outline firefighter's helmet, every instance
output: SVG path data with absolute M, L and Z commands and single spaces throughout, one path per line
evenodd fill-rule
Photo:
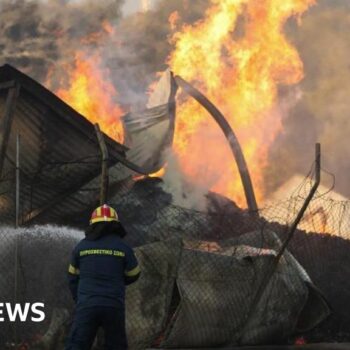
M 104 204 L 93 211 L 90 221 L 90 225 L 100 222 L 109 222 L 114 221 L 118 222 L 119 221 L 117 213 L 114 209 L 106 204 Z

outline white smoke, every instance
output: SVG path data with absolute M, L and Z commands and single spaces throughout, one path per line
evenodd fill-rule
M 187 179 L 180 167 L 177 156 L 170 148 L 165 154 L 166 164 L 166 171 L 163 177 L 163 184 L 162 186 L 164 190 L 172 195 L 173 204 L 184 208 L 193 209 L 201 211 L 206 211 L 207 205 L 206 195 L 208 194 L 208 186 L 203 186 L 199 183 L 191 182 Z

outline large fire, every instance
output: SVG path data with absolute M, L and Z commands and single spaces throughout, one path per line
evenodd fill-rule
M 57 95 L 83 115 L 93 123 L 98 123 L 103 131 L 111 137 L 120 142 L 123 142 L 123 129 L 119 119 L 123 114 L 122 109 L 116 104 L 117 92 L 113 85 L 108 79 L 108 73 L 101 68 L 100 57 L 97 55 L 86 57 L 83 52 L 77 52 L 75 58 L 75 68 L 71 71 L 69 77 L 69 89 L 60 88 L 56 92 Z
M 264 197 L 263 173 L 266 168 L 269 148 L 282 128 L 278 104 L 278 86 L 298 83 L 303 77 L 303 66 L 297 51 L 288 41 L 283 32 L 283 26 L 291 16 L 299 16 L 309 8 L 317 0 L 211 0 L 211 4 L 206 13 L 205 18 L 193 25 L 185 25 L 176 32 L 177 14 L 170 17 L 173 32 L 172 43 L 174 48 L 167 62 L 174 73 L 193 83 L 213 101 L 226 117 L 240 140 L 250 170 L 258 201 Z M 178 101 L 177 120 L 174 143 L 174 150 L 184 175 L 190 180 L 233 199 L 242 206 L 246 205 L 239 176 L 227 143 L 218 127 L 205 111 L 193 99 L 180 96 Z M 87 58 L 80 52 L 76 54 L 75 68 L 70 74 L 69 88 L 65 89 L 61 88 L 56 92 L 60 97 L 93 122 L 99 122 L 102 130 L 118 141 L 122 141 L 122 130 L 119 119 L 123 111 L 115 104 L 116 90 L 108 80 L 108 75 L 100 66 L 99 56 Z M 114 31 L 110 30 L 110 35 L 116 35 Z
M 184 26 L 181 31 L 173 33 L 175 48 L 169 59 L 169 64 L 174 72 L 189 81 L 194 82 L 221 110 L 238 136 L 249 166 L 258 201 L 262 199 L 264 194 L 263 172 L 267 165 L 268 151 L 276 136 L 281 130 L 281 116 L 276 107 L 278 103 L 277 89 L 279 84 L 297 84 L 303 77 L 303 65 L 296 50 L 287 40 L 283 32 L 283 26 L 288 18 L 302 14 L 315 0 L 211 0 L 212 6 L 208 9 L 205 19 L 191 26 Z M 184 173 L 190 178 L 209 184 L 211 189 L 232 198 L 241 205 L 246 205 L 238 173 L 227 144 L 217 127 L 199 105 L 191 99 L 181 100 L 178 110 L 174 148 Z

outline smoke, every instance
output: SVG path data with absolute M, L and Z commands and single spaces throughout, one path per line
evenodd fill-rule
M 348 35 L 350 28 L 350 3 L 345 0 L 341 1 L 319 0 L 318 5 L 311 9 L 303 18 L 300 27 L 291 26 L 287 29 L 287 34 L 296 46 L 304 64 L 305 77 L 300 86 L 302 97 L 286 117 L 284 121 L 284 133 L 279 137 L 270 153 L 270 165 L 265 176 L 269 182 L 269 189 L 272 190 L 294 174 L 298 172 L 304 174 L 308 171 L 314 158 L 314 144 L 319 141 L 322 146 L 322 159 L 323 167 L 336 176 L 335 190 L 346 196 L 350 196 L 350 188 L 347 174 L 350 170 L 350 149 L 349 145 L 350 125 L 349 119 L 350 111 L 349 97 L 350 93 L 350 43 L 348 39 Z M 331 182 L 326 172 L 322 174 L 323 181 Z
M 43 83 L 47 82 L 47 76 L 50 72 L 50 89 L 55 90 L 67 82 L 66 71 L 74 66 L 75 55 L 78 50 L 88 57 L 97 54 L 102 58 L 101 69 L 109 69 L 111 82 L 116 86 L 119 94 L 118 102 L 123 105 L 141 106 L 147 102 L 146 90 L 155 79 L 156 73 L 166 69 L 166 60 L 172 48 L 168 40 L 171 33 L 169 18 L 172 13 L 176 12 L 183 23 L 191 23 L 202 17 L 209 0 L 199 0 L 194 4 L 186 0 L 176 0 L 160 1 L 155 8 L 151 8 L 146 12 L 138 12 L 123 18 L 121 16 L 121 7 L 124 0 L 104 0 L 100 1 L 86 0 L 73 1 L 61 0 L 5 0 L 0 3 L 0 64 L 9 63 Z M 108 23 L 109 29 L 104 28 L 103 23 Z
M 96 1 L 90 0 L 81 0 L 77 2 L 71 2 L 63 0 L 48 0 L 44 1 L 34 0 L 2 0 L 0 4 L 0 64 L 8 63 L 29 74 L 38 81 L 44 82 L 49 69 L 61 65 L 74 58 L 74 51 L 82 45 L 82 40 L 92 34 L 101 31 L 101 23 L 106 20 L 113 22 L 121 16 L 120 7 L 123 1 L 109 0 Z
M 171 149 L 168 149 L 165 155 L 167 162 L 165 175 L 163 177 L 163 182 L 162 186 L 163 190 L 171 194 L 172 196 L 172 203 L 181 207 L 191 209 L 195 209 L 201 211 L 206 211 L 207 207 L 207 201 L 206 197 L 208 193 L 208 180 L 205 176 L 205 169 L 200 169 L 203 171 L 201 181 L 194 183 L 190 183 L 185 177 L 178 162 L 177 157 Z
M 193 23 L 203 17 L 205 11 L 209 4 L 209 0 L 198 0 L 194 1 L 184 0 L 163 0 L 158 2 L 156 6 L 146 12 L 140 12 L 124 18 L 120 21 L 116 27 L 116 32 L 120 40 L 118 46 L 109 44 L 105 45 L 104 56 L 106 59 L 106 64 L 111 72 L 111 77 L 118 88 L 121 103 L 128 105 L 145 105 L 147 98 L 145 93 L 151 83 L 155 81 L 157 72 L 161 72 L 167 69 L 167 59 L 173 47 L 169 41 L 172 31 L 169 19 L 175 13 L 181 23 Z

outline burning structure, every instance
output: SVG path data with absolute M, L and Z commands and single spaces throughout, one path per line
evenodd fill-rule
M 228 145 L 235 143 L 231 125 L 237 133 L 250 169 L 259 204 L 265 192 L 262 170 L 266 168 L 268 149 L 280 132 L 284 104 L 276 104 L 279 84 L 288 85 L 298 83 L 303 77 L 302 63 L 296 51 L 280 30 L 291 16 L 300 15 L 315 1 L 249 1 L 212 0 L 203 20 L 177 30 L 179 16 L 174 12 L 170 17 L 174 50 L 167 60 L 175 73 L 192 82 L 223 110 L 231 130 L 222 128 L 227 138 L 222 137 L 220 129 L 207 116 L 197 102 L 179 93 L 175 99 L 177 86 L 186 87 L 167 70 L 158 85 L 153 84 L 146 109 L 126 113 L 127 106 L 113 103 L 116 91 L 101 63 L 102 50 L 90 55 L 89 46 L 107 35 L 114 36 L 115 28 L 104 20 L 102 33 L 96 32 L 84 38 L 82 49 L 74 53 L 74 68 L 69 73 L 68 86 L 54 79 L 55 71 L 48 72 L 47 83 L 68 105 L 31 79 L 9 66 L 0 69 L 1 150 L 2 174 L 1 218 L 3 223 L 12 224 L 15 218 L 16 136 L 20 132 L 20 189 L 17 201 L 20 205 L 18 220 L 22 225 L 55 224 L 81 228 L 99 199 L 101 158 L 96 133 L 91 123 L 99 122 L 103 131 L 109 157 L 109 203 L 119 209 L 121 218 L 129 233 L 127 240 L 135 247 L 145 273 L 139 284 L 129 290 L 128 301 L 129 314 L 128 329 L 133 348 L 156 346 L 172 347 L 215 346 L 242 344 L 293 343 L 296 336 L 301 334 L 308 341 L 350 340 L 349 315 L 343 304 L 349 299 L 348 270 L 348 242 L 345 238 L 322 234 L 312 220 L 321 216 L 311 210 L 306 213 L 303 231 L 297 230 L 286 251 L 282 248 L 287 240 L 288 209 L 278 207 L 257 210 L 250 190 L 241 191 L 242 161 L 236 169 Z M 17 301 L 40 295 L 48 306 L 48 326 L 43 330 L 13 324 L 4 331 L 3 346 L 18 343 L 31 348 L 59 349 L 72 305 L 65 294 L 57 299 L 57 291 L 65 288 L 64 278 L 42 288 L 45 275 L 38 271 L 49 254 L 52 258 L 50 268 L 63 277 L 68 253 L 81 231 L 38 226 L 18 230 L 3 229 L 1 236 L 7 243 L 4 247 L 2 290 L 4 295 Z M 272 275 L 257 299 L 256 294 L 271 263 L 275 264 Z M 304 200 L 303 196 L 292 200 L 289 205 L 299 208 Z M 221 116 L 207 104 L 217 122 Z M 245 200 L 256 215 L 244 210 Z M 200 194 L 200 205 L 192 199 Z M 329 318 L 329 304 L 334 313 Z M 160 292 L 155 295 L 154 284 Z M 189 331 L 193 325 L 197 331 Z
M 79 215 L 82 211 L 86 211 L 87 204 L 93 207 L 98 199 L 98 183 L 96 179 L 100 171 L 100 158 L 98 141 L 92 124 L 39 84 L 10 66 L 3 66 L 0 71 L 1 90 L 2 124 L 2 148 L 1 155 L 3 195 L 3 223 L 13 222 L 13 210 L 15 203 L 11 200 L 15 177 L 11 170 L 16 162 L 16 135 L 22 135 L 21 142 L 24 151 L 21 157 L 22 188 L 21 195 L 21 223 L 38 222 L 40 216 L 44 216 L 43 222 L 55 222 Z M 152 173 L 162 167 L 160 152 L 171 143 L 174 120 L 174 103 L 169 102 L 175 98 L 169 71 L 158 85 L 163 88 L 168 82 L 168 89 L 163 90 L 163 95 L 154 98 L 160 105 L 151 105 L 144 114 L 129 114 L 125 116 L 126 142 L 132 142 L 134 146 L 131 150 L 107 137 L 106 144 L 109 157 L 109 166 L 113 168 L 120 181 L 130 178 L 132 169 L 144 174 Z M 124 164 L 129 171 L 121 168 L 118 163 Z M 149 145 L 146 150 L 145 137 Z M 160 94 L 155 90 L 155 97 Z

